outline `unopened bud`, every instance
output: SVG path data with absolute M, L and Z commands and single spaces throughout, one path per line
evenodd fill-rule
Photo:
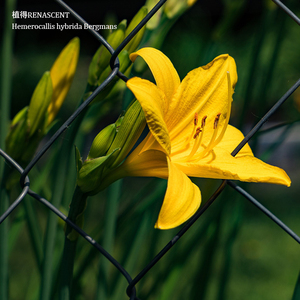
M 53 89 L 52 99 L 48 108 L 48 124 L 50 124 L 54 119 L 64 101 L 65 98 L 70 88 L 76 70 L 79 54 L 80 42 L 78 37 L 75 37 L 69 42 L 61 52 L 54 63 L 50 71 L 52 81 L 52 85 Z
M 89 67 L 89 72 L 88 83 L 93 86 L 96 86 L 100 84 L 98 82 L 101 75 L 104 71 L 109 65 L 111 56 L 110 52 L 102 45 L 98 48 L 98 49 L 94 55 Z M 123 40 L 125 36 L 125 33 L 127 21 L 123 20 L 118 26 L 117 30 L 113 32 L 108 36 L 107 41 L 115 50 Z
M 116 75 L 111 82 L 97 95 L 93 101 L 93 103 L 97 103 L 105 99 L 106 96 L 110 93 L 113 88 L 115 84 L 119 79 Z M 122 50 L 120 54 L 118 56 L 120 64 L 120 72 L 124 73 L 127 71 L 131 64 L 127 50 Z M 97 84 L 98 85 L 100 85 L 108 76 L 111 72 L 111 69 L 109 65 L 107 67 L 102 73 Z
M 179 16 L 183 13 L 197 1 L 198 0 L 168 0 L 165 5 L 164 11 L 168 18 L 171 19 L 175 18 L 175 17 Z
M 151 18 L 147 23 L 146 26 L 147 29 L 152 30 L 156 29 L 158 26 L 161 20 L 162 13 L 162 9 L 159 9 Z M 155 5 L 160 1 L 158 0 L 147 0 L 145 4 L 146 8 L 147 6 L 148 11 L 151 11 Z
M 125 33 L 125 37 L 127 37 L 132 31 L 143 19 L 147 14 L 148 12 L 148 10 L 146 6 L 143 6 L 134 17 L 127 28 Z M 131 40 L 125 47 L 129 54 L 135 51 L 140 43 L 143 37 L 146 27 L 147 26 L 143 26 L 143 27 Z
M 81 168 L 78 173 L 77 182 L 77 184 L 83 193 L 88 193 L 91 195 L 95 194 L 100 185 L 102 179 L 102 175 L 104 168 L 111 164 L 111 160 L 113 159 L 113 154 L 119 150 L 120 149 L 116 149 L 113 151 L 108 155 L 89 160 L 89 159 L 84 162 Z
M 44 131 L 45 123 L 48 122 L 46 113 L 49 104 L 52 98 L 52 83 L 50 74 L 49 70 L 43 74 L 43 75 L 35 89 L 30 102 L 29 109 L 28 107 L 27 125 L 29 129 L 29 136 L 32 136 L 36 130 L 40 129 L 40 130 Z
M 104 156 L 109 148 L 110 148 L 111 144 L 113 141 L 116 134 L 116 125 L 114 124 L 110 124 L 102 130 L 99 133 L 95 138 L 93 142 L 88 155 L 88 159 L 98 158 L 96 157 Z
M 18 160 L 21 156 L 24 151 L 24 147 L 27 137 L 27 122 L 26 122 L 28 111 L 28 106 L 27 106 L 21 110 L 14 118 L 12 122 L 5 142 L 6 144 L 6 150 L 7 154 L 11 156 L 14 160 Z
M 115 158 L 110 166 L 111 168 L 115 167 L 122 162 L 125 157 L 126 157 L 133 147 L 137 141 L 143 130 L 146 124 L 144 113 L 139 103 L 136 99 L 130 106 L 127 110 L 122 121 L 121 125 L 115 138 L 110 148 L 106 154 L 111 154 L 116 148 L 120 148 L 120 152 L 115 153 Z

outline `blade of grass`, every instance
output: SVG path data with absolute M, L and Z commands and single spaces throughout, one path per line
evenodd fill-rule
M 267 95 L 270 94 L 270 89 L 275 87 L 272 84 L 272 82 L 275 68 L 279 60 L 278 59 L 279 54 L 286 36 L 287 36 L 286 31 L 286 21 L 289 17 L 285 14 L 283 14 L 277 9 L 277 14 L 274 16 L 273 21 L 274 26 L 276 29 L 277 36 L 274 42 L 273 51 L 268 62 L 268 66 L 266 68 L 265 73 L 261 81 L 261 86 L 259 94 L 258 94 L 260 99 L 267 99 Z M 261 111 L 265 111 L 267 107 L 267 101 L 262 101 L 260 104 Z
M 142 220 L 139 224 L 138 226 L 138 230 L 133 241 L 132 242 L 128 241 L 131 245 L 131 249 L 126 258 L 126 261 L 125 268 L 129 274 L 133 273 L 136 269 L 137 263 L 137 259 L 140 255 L 142 250 L 145 243 L 145 237 L 147 237 L 147 231 L 151 226 L 149 213 L 147 211 L 143 216 Z M 122 278 L 120 276 L 118 282 L 114 285 L 115 287 L 114 292 L 110 299 L 120 300 L 122 295 L 125 297 L 126 286 L 129 284 Z
M 24 225 L 25 221 L 25 214 L 24 209 L 21 205 L 17 211 L 16 216 L 14 216 L 14 220 L 10 227 L 9 234 L 8 249 L 8 253 L 11 253 L 14 247 L 20 233 L 20 232 Z
M 236 240 L 238 234 L 241 227 L 241 222 L 242 222 L 244 202 L 238 202 L 239 200 L 237 199 L 237 203 L 235 200 L 234 213 L 230 213 L 230 217 L 227 216 L 226 224 L 228 222 L 232 223 L 231 224 L 230 232 L 227 234 L 227 238 L 225 242 L 224 249 L 224 255 L 223 264 L 220 272 L 219 287 L 217 295 L 218 300 L 226 300 L 226 288 L 230 278 L 230 270 L 232 258 L 232 254 L 233 246 Z M 241 196 L 236 196 L 239 197 Z
M 252 56 L 250 60 L 248 77 L 247 84 L 245 90 L 244 98 L 240 115 L 239 121 L 238 128 L 242 128 L 245 124 L 245 120 L 248 109 L 249 111 L 249 106 L 251 102 L 250 100 L 252 99 L 254 90 L 256 74 L 258 69 L 257 67 L 259 63 L 259 57 L 261 53 L 265 39 L 266 31 L 269 25 L 272 13 L 267 10 L 265 14 L 261 19 L 259 29 L 255 37 L 252 52 Z
M 1 114 L 0 123 L 0 148 L 4 149 L 8 126 L 10 113 L 11 90 L 12 80 L 12 49 L 14 32 L 11 28 L 12 19 L 11 14 L 14 10 L 16 6 L 16 0 L 6 0 L 5 4 L 4 25 L 2 56 L 1 89 L 1 93 L 0 110 Z M 8 298 L 8 227 L 8 219 L 0 225 L 0 299 L 5 300 Z M 5 190 L 4 180 L 6 172 L 4 160 L 1 157 L 0 162 L 0 174 L 4 174 L 3 175 L 0 187 L 0 215 L 5 212 L 9 204 L 8 196 Z
M 164 283 L 164 284 L 161 295 L 159 296 L 158 300 L 173 299 L 172 293 L 173 295 L 174 291 L 174 290 L 178 284 L 181 280 L 180 275 L 181 277 L 182 271 L 182 267 L 180 266 L 175 266 L 168 272 L 170 273 L 167 278 L 167 279 Z
M 201 286 L 194 284 L 192 288 L 190 298 L 193 299 L 206 299 L 210 281 L 213 273 L 213 267 L 215 255 L 218 248 L 218 244 L 221 231 L 221 206 L 219 203 L 219 211 L 215 217 L 214 221 L 211 225 L 211 229 L 212 231 L 209 237 L 208 236 L 208 241 L 205 248 L 199 253 L 202 261 L 199 265 L 198 270 L 195 275 L 195 282 L 201 283 Z
M 7 300 L 8 298 L 8 242 L 9 220 L 8 218 L 1 224 L 0 225 L 0 299 L 3 300 Z M 9 205 L 9 198 L 7 193 L 5 189 L 5 185 L 4 180 L 2 180 L 0 188 L 0 215 L 1 215 L 5 212 Z M 5 176 L 5 171 L 4 174 L 3 178 L 7 178 Z
M 7 134 L 8 130 L 9 119 L 10 113 L 11 89 L 12 83 L 12 48 L 13 44 L 14 32 L 11 28 L 12 18 L 11 14 L 14 10 L 16 6 L 16 0 L 6 0 L 5 5 L 3 41 L 2 42 L 2 52 L 1 63 L 2 67 L 1 74 L 1 93 L 0 110 L 1 114 L 0 123 L 0 148 L 4 149 L 5 143 L 5 138 Z M 0 174 L 2 174 L 4 167 L 4 162 L 1 158 L 0 163 Z
M 293 128 L 293 124 L 289 124 L 284 128 L 282 132 L 275 141 L 271 143 L 271 144 L 263 153 L 260 157 L 263 161 L 268 161 L 269 158 L 276 149 L 281 146 L 288 137 L 290 132 Z
M 108 199 L 106 205 L 107 205 L 105 218 L 104 231 L 103 246 L 108 252 L 112 253 L 113 249 L 113 246 L 115 238 L 116 226 L 118 211 L 118 204 L 121 194 L 122 179 L 112 184 L 108 189 Z M 100 300 L 104 300 L 108 299 L 108 293 L 107 289 L 109 281 L 109 272 L 110 262 L 105 259 L 100 259 L 100 262 L 98 278 L 98 287 L 97 292 L 96 299 Z
M 43 254 L 42 235 L 37 217 L 36 218 L 37 214 L 35 209 L 32 203 L 32 199 L 28 197 L 26 197 L 23 202 L 24 207 L 26 215 L 27 224 L 30 238 L 38 267 L 41 273 L 41 267 L 43 259 Z
M 292 300 L 300 300 L 300 272 L 299 275 L 295 288 Z

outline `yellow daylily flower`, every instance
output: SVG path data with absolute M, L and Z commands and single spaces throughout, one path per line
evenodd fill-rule
M 200 189 L 187 177 L 199 177 L 238 180 L 250 182 L 265 182 L 285 185 L 289 186 L 291 181 L 285 171 L 277 167 L 269 165 L 254 157 L 248 143 L 234 158 L 231 153 L 243 138 L 243 134 L 236 128 L 228 124 L 231 110 L 232 95 L 237 81 L 236 65 L 234 59 L 228 55 L 220 55 L 207 65 L 191 71 L 181 82 L 175 68 L 167 57 L 161 52 L 152 48 L 144 48 L 132 54 L 130 58 L 133 62 L 137 56 L 141 56 L 149 66 L 156 81 L 156 85 L 147 80 L 135 77 L 127 81 L 127 86 L 133 93 L 142 106 L 150 132 L 144 140 L 129 156 L 122 165 L 115 170 L 113 176 L 117 178 L 128 176 L 148 176 L 168 179 L 168 185 L 163 204 L 155 228 L 168 229 L 178 226 L 190 218 L 199 208 L 201 201 Z
M 53 92 L 51 101 L 48 107 L 48 125 L 53 121 L 61 106 L 69 90 L 74 77 L 77 65 L 79 55 L 80 41 L 78 37 L 75 37 L 66 45 L 57 58 L 51 68 L 50 73 L 51 78 L 52 82 Z

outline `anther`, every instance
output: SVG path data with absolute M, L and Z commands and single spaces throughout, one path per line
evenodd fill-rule
M 202 128 L 204 128 L 207 116 L 205 116 L 202 118 L 201 127 Z
M 221 115 L 221 113 L 218 113 L 214 121 L 214 129 L 216 129 Z
M 193 137 L 195 140 L 197 137 L 201 132 L 202 131 L 200 127 L 199 126 L 196 130 L 196 132 Z
M 194 118 L 194 125 L 197 126 L 198 122 L 198 113 L 195 113 Z

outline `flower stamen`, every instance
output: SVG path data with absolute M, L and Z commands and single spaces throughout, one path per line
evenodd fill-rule
M 227 71 L 227 79 L 228 87 L 227 104 L 227 109 L 226 118 L 224 124 L 222 128 L 222 130 L 218 137 L 215 141 L 212 147 L 216 146 L 222 139 L 224 135 L 228 125 L 231 111 L 232 93 L 232 89 L 230 75 L 229 71 Z
M 199 126 L 196 130 L 196 132 L 193 137 L 195 139 L 198 137 L 201 131 L 200 127 Z
M 216 129 L 219 122 L 219 121 L 221 114 L 222 113 L 218 113 L 215 119 L 214 124 L 214 129 Z
M 194 124 L 193 128 L 192 133 L 188 139 L 185 145 L 185 147 L 188 146 L 188 145 L 191 141 L 194 136 L 194 134 L 196 127 L 198 124 L 198 113 L 196 112 L 194 116 L 193 123 Z
M 198 113 L 195 113 L 194 118 L 194 126 L 197 126 L 198 122 Z
M 228 94 L 227 97 L 227 109 L 226 118 L 223 125 L 222 130 L 218 136 L 217 138 L 217 135 L 221 113 L 218 113 L 214 121 L 214 126 L 213 124 L 214 131 L 213 135 L 206 149 L 202 152 L 198 158 L 199 159 L 200 159 L 210 152 L 222 139 L 224 135 L 227 128 L 230 116 L 231 111 L 232 93 L 232 89 L 230 75 L 229 71 L 227 71 Z
M 201 129 L 199 126 L 196 130 L 196 132 L 193 137 L 195 140 L 191 153 L 187 156 L 186 160 L 188 160 L 192 158 L 197 151 L 199 147 L 201 144 L 203 136 L 204 131 L 205 123 L 207 116 L 205 116 L 202 118 L 201 125 Z
M 206 155 L 206 154 L 210 152 L 213 147 L 215 141 L 217 136 L 218 131 L 218 127 L 221 114 L 222 113 L 218 113 L 216 117 L 215 118 L 213 125 L 214 132 L 210 141 L 207 147 L 201 152 L 197 158 L 198 159 L 200 159 Z

